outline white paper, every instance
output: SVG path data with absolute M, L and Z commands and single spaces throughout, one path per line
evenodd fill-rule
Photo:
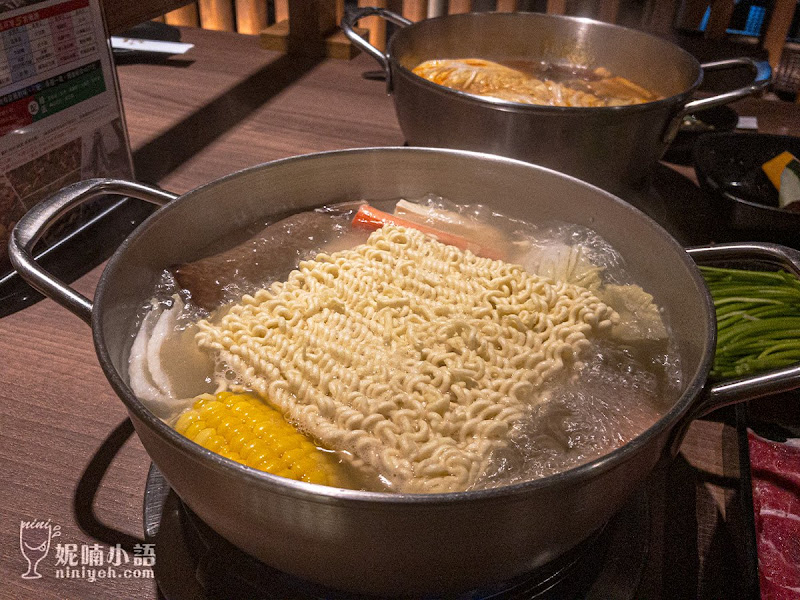
M 758 126 L 757 117 L 749 116 L 740 116 L 738 119 L 737 129 L 746 129 L 757 130 Z
M 167 54 L 183 54 L 195 46 L 193 44 L 153 40 L 149 40 L 134 38 L 126 38 L 111 36 L 111 48 L 143 52 L 149 52 Z

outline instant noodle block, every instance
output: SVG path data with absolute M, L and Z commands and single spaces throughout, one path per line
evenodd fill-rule
M 520 266 L 479 256 L 439 242 L 414 229 L 388 225 L 372 233 L 365 244 L 304 261 L 284 280 L 243 298 L 220 315 L 199 322 L 196 340 L 202 349 L 213 351 L 225 370 L 235 373 L 238 384 L 255 391 L 284 417 L 326 448 L 339 451 L 356 467 L 380 476 L 390 488 L 405 492 L 444 492 L 468 489 L 483 474 L 492 451 L 507 446 L 510 427 L 542 399 L 541 384 L 561 374 L 576 361 L 592 335 L 610 329 L 619 316 L 587 288 L 530 274 Z M 223 444 L 224 433 L 202 430 L 184 414 L 177 424 L 212 445 Z M 215 405 L 211 402 L 193 410 L 215 417 Z M 227 448 L 250 464 L 252 455 L 243 456 L 235 440 Z

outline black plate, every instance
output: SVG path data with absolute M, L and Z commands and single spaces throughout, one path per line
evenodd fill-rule
M 800 137 L 739 133 L 715 133 L 702 136 L 696 142 L 693 151 L 693 162 L 700 185 L 711 196 L 715 211 L 720 216 L 719 225 L 732 233 L 734 238 L 777 242 L 800 248 L 800 213 L 778 208 L 778 194 L 762 169 L 761 165 L 786 150 L 800 157 Z
M 688 165 L 692 163 L 692 150 L 697 140 L 701 137 L 711 133 L 717 133 L 733 131 L 737 127 L 739 117 L 737 112 L 728 106 L 719 106 L 698 112 L 693 114 L 691 124 L 687 124 L 688 118 L 679 130 L 675 138 L 668 148 L 663 158 L 666 161 L 677 164 Z

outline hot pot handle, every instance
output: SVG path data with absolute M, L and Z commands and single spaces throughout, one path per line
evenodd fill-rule
M 363 7 L 351 11 L 347 11 L 341 22 L 341 27 L 347 37 L 352 41 L 354 45 L 374 58 L 379 62 L 385 72 L 387 84 L 387 90 L 391 91 L 390 61 L 389 56 L 368 42 L 355 31 L 355 24 L 361 19 L 366 17 L 375 16 L 380 17 L 399 26 L 407 26 L 413 24 L 411 21 L 395 13 L 385 9 L 374 7 Z
M 729 68 L 739 66 L 748 66 L 754 71 L 754 80 L 747 86 L 706 98 L 690 101 L 682 107 L 670 121 L 662 137 L 665 143 L 671 143 L 679 131 L 684 117 L 699 111 L 726 104 L 750 96 L 763 90 L 771 83 L 772 71 L 770 64 L 766 61 L 758 61 L 748 57 L 741 57 L 704 63 L 700 66 L 704 71 Z
M 701 68 L 705 71 L 730 68 L 743 65 L 751 68 L 754 73 L 754 79 L 748 86 L 740 88 L 717 95 L 688 102 L 679 113 L 680 118 L 702 110 L 729 103 L 749 96 L 765 89 L 771 83 L 772 71 L 770 64 L 766 61 L 760 61 L 747 57 L 736 58 L 716 61 L 702 64 Z
M 97 178 L 76 183 L 66 187 L 33 207 L 18 221 L 13 230 L 9 242 L 9 255 L 12 265 L 24 280 L 41 293 L 51 298 L 75 314 L 88 324 L 91 322 L 92 302 L 88 299 L 43 269 L 36 261 L 33 255 L 33 249 L 35 245 L 56 221 L 75 208 L 97 196 L 111 194 L 137 198 L 160 206 L 176 198 L 174 194 L 144 184 L 114 179 Z
M 800 387 L 800 364 L 752 376 L 720 382 L 707 387 L 703 396 L 693 407 L 689 415 L 690 419 L 702 416 L 724 406 L 781 392 L 789 391 Z M 780 266 L 800 277 L 800 251 L 777 244 L 751 242 L 753 243 L 734 243 L 686 249 L 694 261 L 698 263 L 749 260 L 756 260 Z

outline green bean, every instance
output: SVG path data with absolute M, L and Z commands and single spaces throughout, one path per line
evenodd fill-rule
M 783 271 L 777 271 L 773 272 L 767 271 L 749 271 L 738 269 L 732 269 L 728 268 L 700 266 L 702 273 L 706 279 L 726 275 L 730 278 L 742 279 L 742 274 L 746 273 L 749 280 L 754 281 L 760 279 L 768 279 L 782 276 Z
M 788 273 L 781 271 L 772 272 L 704 267 L 700 267 L 712 297 L 717 315 L 717 348 L 711 375 L 718 377 L 739 376 L 760 371 L 784 367 L 800 361 L 800 280 Z

